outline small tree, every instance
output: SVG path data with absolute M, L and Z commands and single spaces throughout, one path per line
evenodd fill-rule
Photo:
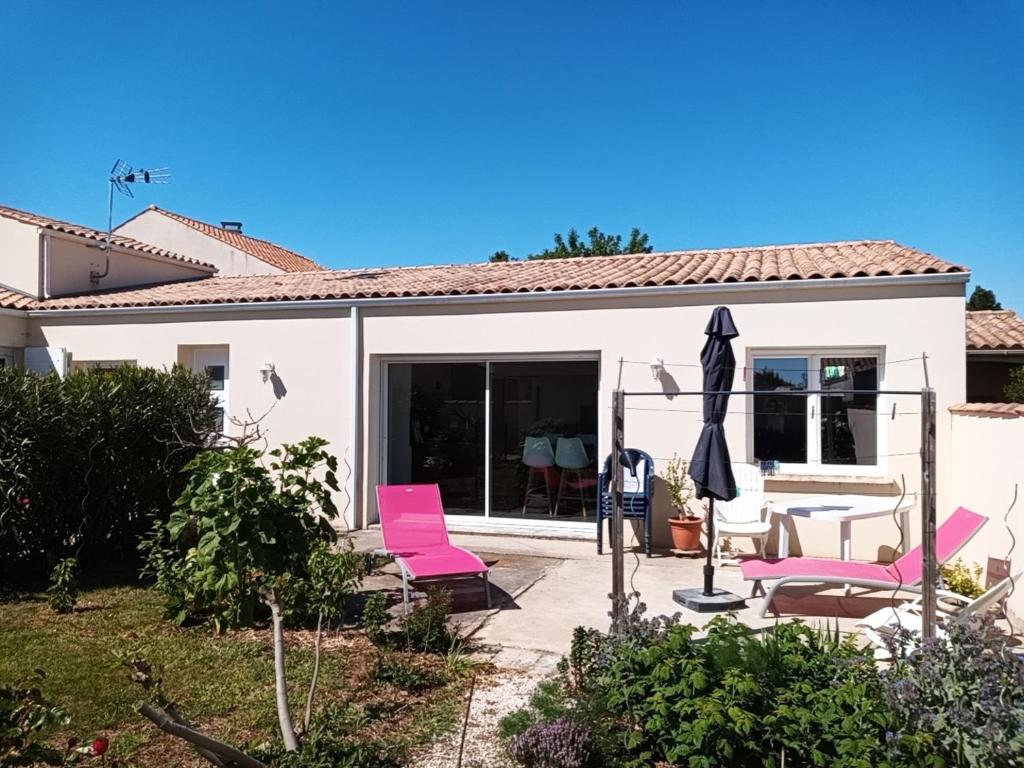
M 325 451 L 326 441 L 313 436 L 296 445 L 285 445 L 270 452 L 269 468 L 261 464 L 262 453 L 244 444 L 222 452 L 208 451 L 196 457 L 186 468 L 193 472 L 166 525 L 157 527 L 148 545 L 150 569 L 168 599 L 169 611 L 179 623 L 194 615 L 212 618 L 216 629 L 251 624 L 257 607 L 268 607 L 272 619 L 278 718 L 286 751 L 296 751 L 298 743 L 288 704 L 283 623 L 287 595 L 294 594 L 295 582 L 310 583 L 310 562 L 314 564 L 312 578 L 328 595 L 320 595 L 315 607 L 325 611 L 325 601 L 349 584 L 324 558 L 324 549 L 337 538 L 329 522 L 338 516 L 330 493 L 339 489 L 336 477 L 337 459 Z
M 1018 403 L 1024 403 L 1024 366 L 1017 366 L 1010 372 L 1009 381 L 1004 390 L 1004 394 L 1007 402 Z
M 979 285 L 975 288 L 967 302 L 967 310 L 971 311 L 990 310 L 1001 310 L 1003 305 L 997 300 L 994 292 Z

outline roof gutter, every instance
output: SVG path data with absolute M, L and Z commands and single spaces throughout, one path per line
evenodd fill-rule
M 854 288 L 903 287 L 954 284 L 965 284 L 970 280 L 971 272 L 871 277 L 828 278 L 769 281 L 695 284 L 501 293 L 376 298 L 277 300 L 144 306 L 51 309 L 29 310 L 29 317 L 128 315 L 266 310 L 289 311 L 305 309 L 349 309 L 357 307 L 442 306 L 503 303 L 508 302 L 532 302 L 675 296 L 709 293 L 730 293 L 810 289 L 815 290 L 840 290 Z

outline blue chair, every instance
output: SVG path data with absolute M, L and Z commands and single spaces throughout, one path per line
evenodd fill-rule
M 651 557 L 651 538 L 654 462 L 650 455 L 643 451 L 636 449 L 626 448 L 620 456 L 620 462 L 623 466 L 623 519 L 644 519 L 644 549 L 647 557 Z M 598 480 L 597 553 L 602 555 L 603 521 L 613 516 L 613 500 L 610 488 L 612 477 L 611 454 L 606 459 Z

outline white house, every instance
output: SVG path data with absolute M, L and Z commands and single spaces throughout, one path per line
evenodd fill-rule
M 229 415 L 261 414 L 272 441 L 294 441 L 313 433 L 330 440 L 350 484 L 340 504 L 355 527 L 375 522 L 374 485 L 384 482 L 440 482 L 453 529 L 594 537 L 593 500 L 568 492 L 555 517 L 543 493 L 525 497 L 524 435 L 547 435 L 583 451 L 586 476 L 609 454 L 610 396 L 614 389 L 661 392 L 660 396 L 628 399 L 626 443 L 651 453 L 659 470 L 675 454 L 688 459 L 700 427 L 700 399 L 675 393 L 700 389 L 699 353 L 708 316 L 716 305 L 730 306 L 741 336 L 733 344 L 742 371 L 734 390 L 776 389 L 780 396 L 734 396 L 725 425 L 735 461 L 779 461 L 778 472 L 766 479 L 769 496 L 847 492 L 894 496 L 919 492 L 920 401 L 917 397 L 786 395 L 804 389 L 880 389 L 918 392 L 928 381 L 938 394 L 939 517 L 966 500 L 954 497 L 950 407 L 965 400 L 965 268 L 890 241 L 863 241 L 662 253 L 570 260 L 215 276 L 209 266 L 125 239 L 97 291 L 87 276 L 102 264 L 101 233 L 77 227 L 83 257 L 44 262 L 41 240 L 68 231 L 71 225 L 0 208 L 2 253 L 0 343 L 13 362 L 86 367 L 128 362 L 155 367 L 179 363 L 210 371 L 216 395 Z M 894 521 L 883 517 L 858 523 L 852 556 L 863 559 L 888 558 L 901 539 Z M 835 556 L 837 532 L 825 523 L 798 524 L 792 550 Z M 665 543 L 668 509 L 660 483 L 655 525 L 656 543 Z M 163 270 L 141 281 L 136 258 Z M 217 262 L 211 251 L 202 250 L 203 263 Z

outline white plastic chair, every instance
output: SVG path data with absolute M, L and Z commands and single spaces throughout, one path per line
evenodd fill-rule
M 531 495 L 539 495 L 534 479 L 539 475 L 543 483 L 543 489 L 546 496 L 549 514 L 552 514 L 552 507 L 550 471 L 555 465 L 555 457 L 550 440 L 543 436 L 539 437 L 525 436 L 522 462 L 526 465 L 528 473 L 522 515 L 525 516 Z
M 771 526 L 765 519 L 764 478 L 759 468 L 755 465 L 735 463 L 731 465 L 737 489 L 737 497 L 729 502 L 716 501 L 714 505 L 715 517 L 715 535 L 713 545 L 713 550 L 719 568 L 722 564 L 720 539 L 724 538 L 741 537 L 750 538 L 756 543 L 759 556 L 763 556 L 765 546 Z
M 555 449 L 555 461 L 560 473 L 559 489 L 554 509 L 552 515 L 557 516 L 567 487 L 577 492 L 583 518 L 587 516 L 586 504 L 584 492 L 585 488 L 596 487 L 597 481 L 595 477 L 587 478 L 583 477 L 586 469 L 592 466 L 592 461 L 588 456 L 583 443 L 579 437 L 558 439 Z M 570 479 L 571 474 L 574 478 Z
M 917 649 L 923 628 L 922 611 L 922 598 L 918 597 L 913 601 L 894 607 L 883 608 L 862 619 L 857 625 L 868 639 L 876 646 L 875 655 L 877 659 L 886 660 L 890 658 L 887 641 L 893 640 L 900 629 L 910 632 L 912 636 L 903 641 L 902 652 L 911 653 Z M 1022 569 L 996 583 L 979 596 L 972 599 L 947 590 L 937 589 L 937 616 L 936 637 L 944 637 L 950 624 L 965 621 L 976 615 L 982 615 L 1004 600 L 1010 591 L 1011 586 L 1018 583 L 1024 573 Z

